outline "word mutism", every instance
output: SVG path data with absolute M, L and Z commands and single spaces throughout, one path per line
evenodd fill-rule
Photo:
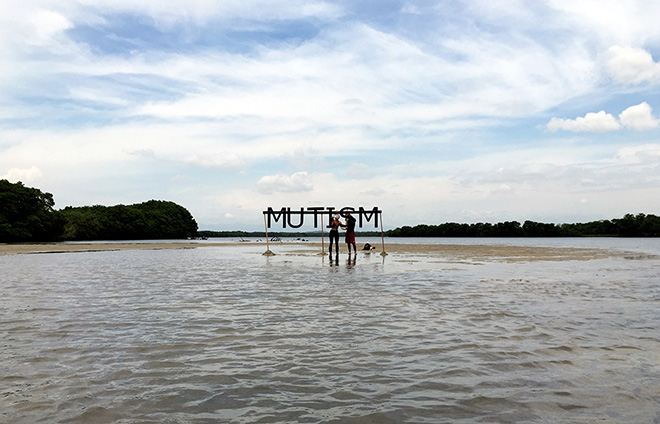
M 267 227 L 271 228 L 272 224 L 281 222 L 283 228 L 301 228 L 305 223 L 305 218 L 309 216 L 313 216 L 313 224 L 314 228 L 318 228 L 320 222 L 322 223 L 326 216 L 328 221 L 326 228 L 330 228 L 330 224 L 333 215 L 338 214 L 345 218 L 348 213 L 356 215 L 358 228 L 362 228 L 366 223 L 373 222 L 374 228 L 378 228 L 379 220 L 379 215 L 383 212 L 376 206 L 370 209 L 365 209 L 362 205 L 357 208 L 351 207 L 344 207 L 340 209 L 332 207 L 313 206 L 315 207 L 301 207 L 299 210 L 288 207 L 281 207 L 278 211 L 269 206 L 263 213 L 267 221 Z

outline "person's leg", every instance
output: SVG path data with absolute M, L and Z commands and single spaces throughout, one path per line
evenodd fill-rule
M 353 249 L 354 254 L 358 253 L 357 252 L 355 241 L 355 236 L 353 232 L 351 232 L 346 234 L 346 239 L 345 239 L 347 246 L 348 252 L 350 255 L 351 251 L 351 246 Z

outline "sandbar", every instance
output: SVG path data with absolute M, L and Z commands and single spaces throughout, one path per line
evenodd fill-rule
M 201 247 L 200 243 L 186 242 L 138 243 L 129 242 L 111 243 L 96 242 L 94 243 L 40 243 L 0 244 L 0 255 L 15 254 L 63 253 L 72 252 L 91 252 L 129 250 L 152 250 L 175 249 L 187 249 Z
M 474 244 L 417 244 L 387 243 L 384 248 L 387 254 L 410 258 L 419 257 L 446 262 L 459 262 L 468 261 L 472 263 L 482 261 L 512 262 L 588 260 L 622 257 L 633 259 L 652 258 L 648 255 L 604 249 L 588 248 L 497 245 L 479 244 L 477 240 Z M 255 246 L 261 243 L 241 243 L 183 242 L 123 242 L 63 243 L 0 244 L 0 255 L 57 253 L 76 252 L 94 252 L 128 250 L 147 250 L 188 249 L 223 246 L 241 246 L 250 245 Z M 300 243 L 285 243 L 271 243 L 271 250 L 278 254 L 289 255 L 318 255 L 321 251 L 321 244 L 316 242 Z M 379 255 L 384 250 L 381 245 L 376 250 L 369 252 L 359 250 L 358 255 Z M 346 251 L 342 250 L 339 255 L 346 255 Z M 279 253 L 277 246 L 284 246 Z
M 384 245 L 384 249 L 388 255 L 395 255 L 400 258 L 418 258 L 428 260 L 439 260 L 443 262 L 521 262 L 546 261 L 581 261 L 619 257 L 631 259 L 645 259 L 654 257 L 652 255 L 593 248 L 559 247 L 525 246 L 490 244 L 478 244 L 473 244 L 413 244 L 393 243 Z M 378 255 L 384 250 L 381 245 L 376 250 L 370 251 L 370 255 Z M 315 248 L 320 250 L 321 246 L 319 243 Z M 358 254 L 368 254 L 360 250 Z M 340 251 L 340 255 L 347 252 Z M 301 248 L 300 253 L 305 252 Z

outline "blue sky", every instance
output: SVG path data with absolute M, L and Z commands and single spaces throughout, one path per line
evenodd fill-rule
M 0 176 L 53 193 L 58 209 L 66 206 L 130 204 L 154 199 L 171 200 L 189 208 L 202 230 L 263 229 L 262 211 L 269 207 L 348 206 L 381 207 L 385 228 L 422 223 L 524 221 L 579 222 L 620 217 L 627 213 L 660 213 L 660 26 L 660 3 L 628 0 L 503 1 L 481 0 L 443 1 L 290 1 L 130 0 L 65 1 L 31 0 L 17 4 L 3 0 L 0 31 Z

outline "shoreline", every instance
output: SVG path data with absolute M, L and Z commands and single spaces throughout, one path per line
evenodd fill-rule
M 186 249 L 198 247 L 202 244 L 184 242 L 178 243 L 166 242 L 158 243 L 114 242 L 64 243 L 53 242 L 51 243 L 30 243 L 0 244 L 0 255 L 33 254 L 64 253 L 91 252 L 130 250 L 154 250 L 177 249 Z
M 593 248 L 521 246 L 478 244 L 468 245 L 438 244 L 401 244 L 393 243 L 384 246 L 388 255 L 411 257 L 423 257 L 429 259 L 440 259 L 444 261 L 486 261 L 511 262 L 587 260 L 611 258 L 650 259 L 656 256 L 635 253 Z M 190 249 L 210 247 L 257 246 L 258 243 L 233 242 L 229 243 L 202 243 L 181 241 L 183 242 L 155 242 L 151 243 L 129 242 L 52 243 L 0 244 L 0 256 L 7 255 L 94 252 L 137 250 L 155 250 Z M 270 243 L 277 250 L 276 246 L 287 246 L 284 252 L 274 252 L 280 256 L 300 255 L 319 255 L 322 244 L 315 242 L 289 243 Z M 380 245 L 375 251 L 358 251 L 358 255 L 381 255 Z M 340 255 L 344 256 L 348 254 L 345 249 L 340 251 Z

